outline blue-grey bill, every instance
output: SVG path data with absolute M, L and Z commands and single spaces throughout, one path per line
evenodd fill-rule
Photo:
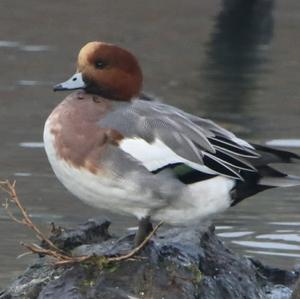
M 71 90 L 80 89 L 84 89 L 86 86 L 85 82 L 83 81 L 82 74 L 80 73 L 75 73 L 71 78 L 64 82 L 56 85 L 53 88 L 54 91 Z

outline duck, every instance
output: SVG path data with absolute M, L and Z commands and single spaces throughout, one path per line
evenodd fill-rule
M 162 221 L 173 226 L 194 227 L 257 193 L 270 188 L 300 185 L 300 177 L 292 176 L 277 170 L 270 165 L 274 163 L 294 163 L 300 156 L 294 153 L 247 142 L 211 120 L 194 115 L 145 95 L 142 90 L 143 80 L 142 70 L 136 57 L 129 51 L 116 45 L 95 40 L 83 46 L 78 55 L 76 72 L 70 79 L 53 87 L 55 91 L 72 91 L 52 112 L 46 121 L 43 135 L 46 154 L 54 172 L 60 182 L 74 195 L 87 204 L 99 209 L 122 215 L 134 215 L 138 220 L 138 228 L 135 238 L 135 245 L 139 245 L 152 229 L 152 221 Z

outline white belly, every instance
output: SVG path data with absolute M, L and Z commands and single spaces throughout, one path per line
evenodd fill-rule
M 58 157 L 54 144 L 54 138 L 49 129 L 49 124 L 47 120 L 44 130 L 44 140 L 45 150 L 49 161 L 55 174 L 62 184 L 73 194 L 84 202 L 97 208 L 109 210 L 113 212 L 124 214 L 134 215 L 138 217 L 142 217 L 148 214 L 148 212 L 151 207 L 151 194 L 142 190 L 137 190 L 136 185 L 131 185 L 127 182 L 123 184 L 113 176 L 101 176 L 93 173 L 83 168 L 78 168 Z
M 208 220 L 230 207 L 231 199 L 230 191 L 236 182 L 232 179 L 220 176 L 218 176 L 213 178 L 195 183 L 187 186 L 186 191 L 181 198 L 171 203 L 171 205 L 165 208 L 158 210 L 153 216 L 154 219 L 160 220 L 162 219 L 170 224 L 177 225 L 197 225 L 199 222 Z

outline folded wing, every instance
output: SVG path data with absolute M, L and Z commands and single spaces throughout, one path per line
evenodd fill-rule
M 232 133 L 217 125 L 211 121 L 186 113 L 176 108 L 161 103 L 137 100 L 129 104 L 125 104 L 120 108 L 116 109 L 98 123 L 102 127 L 113 128 L 121 133 L 124 137 L 119 143 L 119 147 L 125 152 L 132 156 L 151 172 L 156 172 L 160 169 L 173 166 L 177 164 L 184 164 L 198 171 L 210 174 L 219 174 L 237 179 L 242 179 L 239 171 L 248 171 L 252 172 L 256 170 L 248 160 L 260 156 L 251 145 L 245 141 L 238 138 Z

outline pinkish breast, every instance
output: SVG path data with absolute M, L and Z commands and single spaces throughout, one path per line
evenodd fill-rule
M 98 172 L 101 168 L 101 157 L 107 149 L 107 144 L 113 144 L 117 145 L 119 140 L 123 138 L 121 134 L 115 130 L 107 128 L 101 128 L 98 124 L 99 120 L 111 111 L 111 103 L 107 100 L 99 96 L 85 93 L 81 91 L 70 94 L 61 104 L 59 104 L 52 112 L 48 119 L 50 131 L 54 136 L 54 147 L 59 158 L 63 159 L 73 166 L 79 168 L 83 167 L 94 173 Z

